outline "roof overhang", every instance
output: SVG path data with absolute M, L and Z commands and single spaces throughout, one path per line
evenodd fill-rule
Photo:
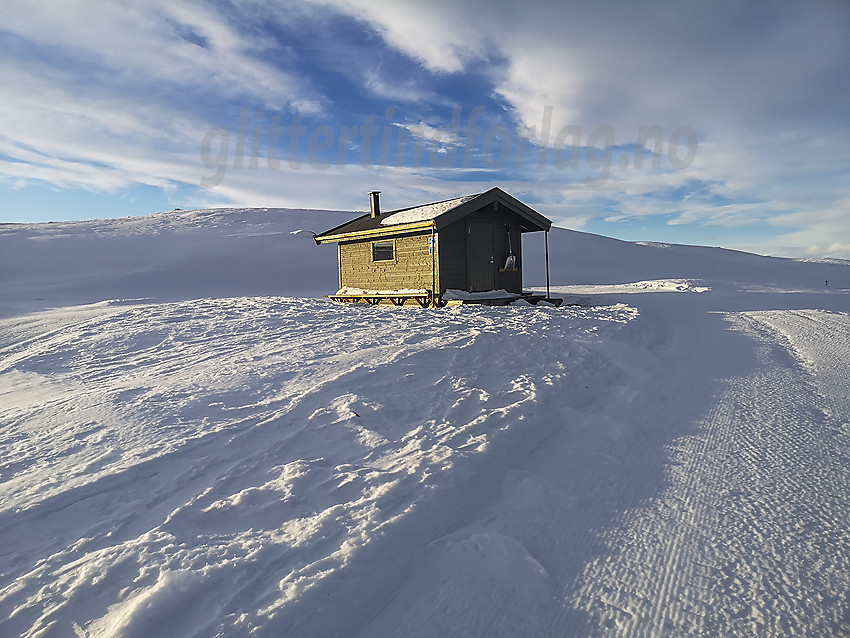
M 528 206 L 497 187 L 495 187 L 478 196 L 435 218 L 436 227 L 440 229 L 482 208 L 495 203 L 515 213 L 526 222 L 522 228 L 522 232 L 548 231 L 552 224 L 550 220 Z
M 432 220 L 388 226 L 383 226 L 366 230 L 347 232 L 334 232 L 338 229 L 332 229 L 314 237 L 317 244 L 368 239 L 392 235 L 397 235 L 413 233 L 431 229 L 435 227 L 435 221 Z

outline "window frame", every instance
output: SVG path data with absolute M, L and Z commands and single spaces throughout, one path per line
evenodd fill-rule
M 396 262 L 396 242 L 394 238 L 389 240 L 377 240 L 371 242 L 371 257 L 373 263 Z M 388 258 L 382 258 L 380 259 L 376 258 L 376 249 L 380 243 L 383 249 L 390 248 L 393 254 Z

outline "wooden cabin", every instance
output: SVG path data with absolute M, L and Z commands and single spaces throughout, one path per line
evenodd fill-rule
M 331 297 L 340 301 L 356 301 L 357 292 L 346 293 L 345 288 L 371 292 L 371 303 L 378 303 L 385 298 L 400 306 L 409 297 L 425 305 L 440 305 L 447 292 L 452 290 L 473 293 L 503 290 L 518 299 L 522 296 L 522 233 L 548 231 L 553 222 L 497 187 L 485 192 L 418 206 L 385 212 L 380 211 L 379 191 L 370 192 L 372 212 L 315 236 L 317 244 L 338 242 L 339 279 L 340 293 Z

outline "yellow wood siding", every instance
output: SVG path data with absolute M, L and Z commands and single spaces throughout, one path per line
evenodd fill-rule
M 381 290 L 414 289 L 434 289 L 432 275 L 432 257 L 429 253 L 428 243 L 431 233 L 427 232 L 413 235 L 405 235 L 394 238 L 395 244 L 395 260 L 372 262 L 372 241 L 340 242 L 339 249 L 340 283 L 342 287 L 352 287 Z M 436 281 L 439 282 L 438 265 L 434 259 Z

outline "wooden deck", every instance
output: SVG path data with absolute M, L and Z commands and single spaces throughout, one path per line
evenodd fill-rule
M 363 302 L 372 305 L 376 305 L 384 302 L 388 302 L 396 306 L 403 306 L 409 300 L 419 305 L 420 307 L 425 308 L 432 304 L 432 294 L 430 290 L 423 293 L 378 292 L 359 294 L 327 295 L 327 297 L 334 301 L 345 303 L 358 303 Z
M 343 294 L 327 295 L 326 297 L 334 301 L 342 303 L 365 303 L 371 305 L 377 305 L 383 303 L 389 303 L 396 306 L 404 306 L 409 300 L 423 309 L 430 306 L 441 307 L 449 305 L 458 305 L 471 304 L 501 306 L 510 305 L 517 301 L 522 300 L 535 305 L 542 301 L 550 303 L 557 307 L 563 303 L 563 299 L 557 298 L 547 298 L 544 294 L 525 292 L 504 297 L 471 299 L 454 299 L 450 300 L 439 297 L 434 298 L 430 290 L 422 293 L 378 292 L 359 294 Z

